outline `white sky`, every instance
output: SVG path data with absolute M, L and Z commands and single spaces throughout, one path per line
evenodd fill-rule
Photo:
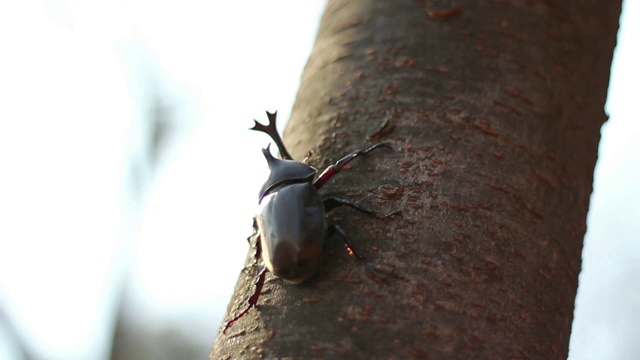
M 252 119 L 264 120 L 264 110 L 279 110 L 279 118 L 287 120 L 325 1 L 282 0 L 204 3 L 200 1 L 166 2 L 144 1 L 23 0 L 0 3 L 0 125 L 0 306 L 39 353 L 49 359 L 100 359 L 107 355 L 119 291 L 126 280 L 137 316 L 148 322 L 189 324 L 192 335 L 208 349 L 215 337 L 245 255 L 257 190 L 267 173 L 259 149 L 267 143 L 264 136 L 247 131 Z M 590 216 L 570 359 L 630 359 L 639 353 L 640 290 L 633 280 L 640 273 L 639 216 L 640 153 L 637 99 L 639 47 L 632 42 L 640 36 L 638 22 L 624 21 L 625 32 L 619 40 L 608 109 L 612 119 L 605 125 Z M 153 169 L 145 161 L 145 108 L 157 94 L 169 102 L 177 122 L 183 126 L 163 162 Z M 11 349 L 0 325 L 0 359 L 12 359 Z M 638 1 L 627 1 L 625 19 L 640 19 Z M 146 190 L 136 199 L 129 181 L 135 176 Z
M 570 350 L 570 359 L 623 359 L 636 360 L 640 355 L 640 293 L 640 209 L 640 111 L 637 105 L 640 80 L 640 1 L 625 0 L 621 20 L 621 30 L 618 35 L 618 44 L 614 56 L 608 99 L 606 109 L 610 116 L 609 121 L 603 126 L 598 161 L 595 172 L 594 188 L 587 222 L 588 228 L 583 251 L 583 269 L 580 278 Z

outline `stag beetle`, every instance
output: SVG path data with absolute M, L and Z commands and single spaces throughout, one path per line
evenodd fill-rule
M 259 273 L 253 295 L 249 297 L 247 308 L 225 323 L 224 332 L 256 305 L 268 271 L 292 284 L 298 284 L 312 277 L 318 270 L 321 264 L 324 239 L 336 233 L 341 236 L 349 254 L 356 256 L 360 261 L 366 261 L 349 243 L 343 230 L 336 225 L 327 225 L 326 214 L 335 208 L 344 205 L 367 214 L 381 218 L 385 218 L 400 213 L 396 212 L 385 215 L 380 215 L 348 201 L 332 197 L 322 199 L 318 191 L 322 186 L 357 156 L 365 155 L 375 149 L 385 147 L 390 149 L 390 144 L 378 143 L 364 150 L 354 151 L 330 166 L 314 180 L 317 170 L 303 162 L 295 161 L 288 152 L 276 128 L 276 113 L 267 113 L 269 123 L 265 126 L 254 119 L 255 125 L 250 129 L 266 133 L 274 140 L 282 159 L 275 158 L 271 153 L 269 146 L 262 150 L 271 173 L 259 192 L 259 207 L 253 223 L 254 233 L 248 240 L 255 240 L 254 266 L 261 257 L 265 266 Z

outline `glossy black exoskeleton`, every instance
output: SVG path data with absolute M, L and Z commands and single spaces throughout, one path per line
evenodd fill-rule
M 255 241 L 254 266 L 261 257 L 265 266 L 259 273 L 255 291 L 249 299 L 247 308 L 225 323 L 224 333 L 235 322 L 245 315 L 257 302 L 264 283 L 267 271 L 294 284 L 303 282 L 315 275 L 321 265 L 323 247 L 326 238 L 336 232 L 341 236 L 349 253 L 364 261 L 364 257 L 360 256 L 349 243 L 342 229 L 334 225 L 327 225 L 326 213 L 339 206 L 345 205 L 367 214 L 383 218 L 397 213 L 380 216 L 374 212 L 347 201 L 332 197 L 322 198 L 318 191 L 322 186 L 350 162 L 357 157 L 378 148 L 385 147 L 390 148 L 390 145 L 383 143 L 376 144 L 364 150 L 356 150 L 330 166 L 315 179 L 316 169 L 304 163 L 293 160 L 276 129 L 276 113 L 266 113 L 270 122 L 266 126 L 256 121 L 251 130 L 261 131 L 267 134 L 274 140 L 282 159 L 275 158 L 268 147 L 262 151 L 267 161 L 270 171 L 269 177 L 262 187 L 259 194 L 259 208 L 254 220 L 254 235 L 248 239 Z

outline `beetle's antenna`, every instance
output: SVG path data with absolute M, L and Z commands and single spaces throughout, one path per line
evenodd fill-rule
M 269 135 L 277 145 L 280 155 L 284 159 L 289 160 L 293 160 L 293 159 L 287 150 L 284 144 L 282 139 L 279 134 L 276 127 L 276 121 L 277 111 L 273 113 L 266 111 L 269 121 L 268 125 L 264 125 L 260 123 L 256 120 L 254 120 L 254 126 L 249 130 L 254 130 L 263 132 Z

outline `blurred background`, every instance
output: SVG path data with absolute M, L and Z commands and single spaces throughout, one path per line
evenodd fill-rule
M 0 359 L 207 359 L 245 257 L 257 191 L 268 173 L 259 150 L 268 142 L 262 134 L 247 131 L 254 118 L 265 122 L 264 110 L 278 111 L 281 130 L 288 117 L 324 6 L 325 0 L 290 0 L 226 2 L 181 1 L 20 0 L 0 3 L 0 280 Z M 640 273 L 640 133 L 637 85 L 640 81 L 640 2 L 625 0 L 607 107 L 610 119 L 604 127 L 590 211 L 569 359 L 637 359 L 640 352 L 640 287 L 637 278 Z

